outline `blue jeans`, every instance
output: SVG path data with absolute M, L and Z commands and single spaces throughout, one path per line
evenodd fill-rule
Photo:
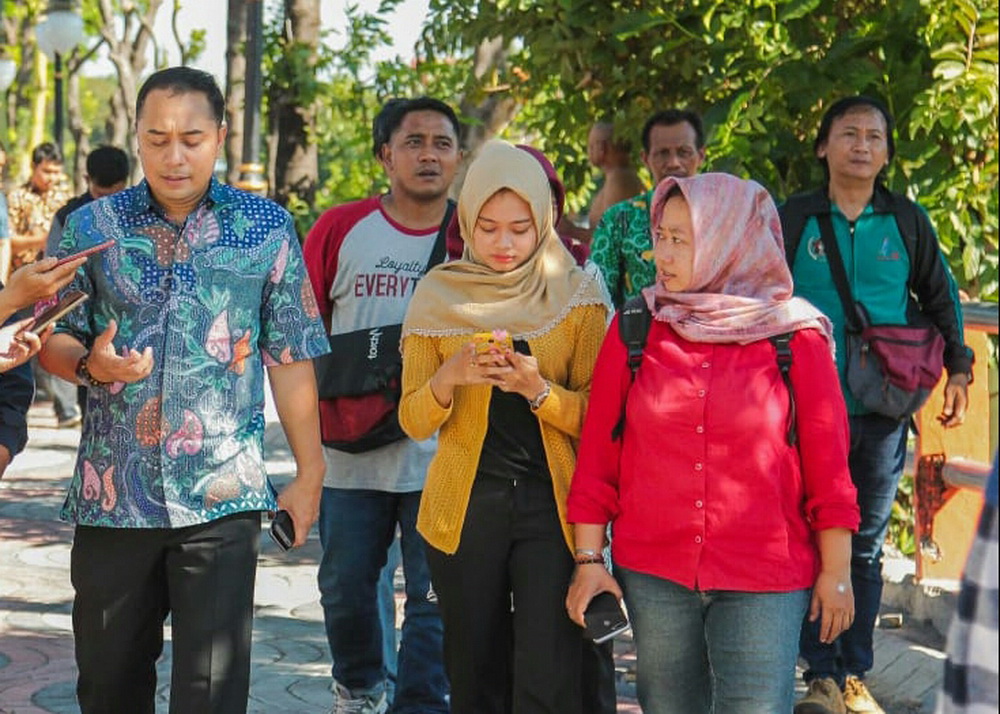
M 381 571 L 377 588 L 378 605 L 383 634 L 383 660 L 386 670 L 386 690 L 389 702 L 393 702 L 397 672 L 397 652 L 398 642 L 395 623 L 396 606 L 395 601 L 395 573 L 401 563 L 400 541 L 398 535 L 393 539 L 387 555 L 387 562 Z
M 810 598 L 809 590 L 772 593 L 721 591 L 694 591 L 662 578 L 629 570 L 616 564 L 614 572 L 622 585 L 636 643 L 638 700 L 644 714 L 704 714 L 711 712 L 731 714 L 787 714 L 793 707 L 797 635 Z
M 415 529 L 421 492 L 397 493 L 377 491 L 324 488 L 321 502 L 319 528 L 323 552 L 318 578 L 327 636 L 333 660 L 332 677 L 356 696 L 385 690 L 388 673 L 384 656 L 383 624 L 378 595 L 380 574 L 386 564 L 388 550 L 399 526 L 406 597 L 400 646 L 397 661 L 396 689 L 392 711 L 396 714 L 435 712 L 448 713 L 447 687 L 442 658 L 442 625 L 431 587 L 424 542 Z
M 843 687 L 846 676 L 851 675 L 861 678 L 873 667 L 873 633 L 882 595 L 882 548 L 898 486 L 905 462 L 908 423 L 874 414 L 850 417 L 850 438 L 849 467 L 856 490 L 861 517 L 859 532 L 852 537 L 851 577 L 855 600 L 855 618 L 850 628 L 842 633 L 835 642 L 826 644 L 819 642 L 819 623 L 803 622 L 800 643 L 800 655 L 807 661 L 806 681 L 821 677 L 831 677 Z

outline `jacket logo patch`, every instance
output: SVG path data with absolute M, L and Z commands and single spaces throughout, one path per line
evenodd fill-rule
M 879 251 L 876 257 L 878 261 L 898 261 L 900 257 L 898 250 L 892 250 L 890 238 L 887 236 L 884 237 Z
M 809 239 L 807 243 L 807 250 L 810 257 L 815 260 L 818 261 L 826 262 L 825 250 L 823 245 L 822 240 L 818 235 Z

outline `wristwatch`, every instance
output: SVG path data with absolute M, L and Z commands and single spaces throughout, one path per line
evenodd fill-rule
M 97 380 L 91 374 L 87 366 L 87 361 L 91 352 L 87 351 L 78 360 L 75 370 L 75 375 L 78 381 L 82 386 L 95 387 L 105 387 L 110 383 Z
M 544 386 L 542 390 L 533 400 L 529 400 L 529 404 L 532 411 L 539 409 L 542 404 L 550 394 L 551 390 L 548 380 L 544 381 Z

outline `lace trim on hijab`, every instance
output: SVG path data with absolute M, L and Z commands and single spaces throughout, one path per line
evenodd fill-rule
M 586 272 L 585 278 L 581 281 L 576 292 L 554 319 L 532 331 L 524 333 L 511 333 L 512 340 L 524 340 L 535 339 L 548 333 L 564 321 L 571 311 L 577 307 L 588 305 L 602 305 L 610 315 L 611 311 L 608 302 L 598 294 L 594 294 L 593 286 L 597 279 L 593 274 Z M 434 337 L 441 337 L 468 334 L 474 334 L 466 328 L 443 328 L 439 329 L 425 328 L 411 328 L 402 333 L 401 340 L 410 334 Z

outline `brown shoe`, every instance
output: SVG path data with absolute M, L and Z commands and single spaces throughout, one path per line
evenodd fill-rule
M 834 679 L 829 677 L 815 678 L 809 682 L 807 694 L 797 702 L 794 708 L 794 714 L 847 714 L 843 695 L 838 685 Z
M 847 676 L 843 698 L 848 714 L 886 714 L 877 702 L 862 680 L 855 676 Z

